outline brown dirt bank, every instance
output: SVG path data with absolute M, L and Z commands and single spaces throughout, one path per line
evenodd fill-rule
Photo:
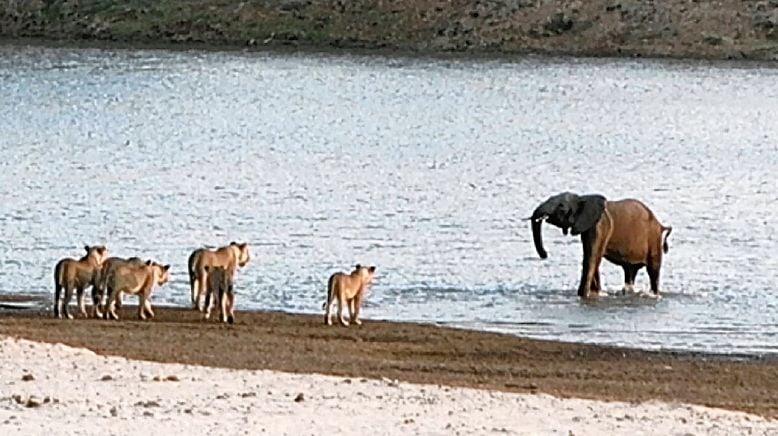
M 637 0 L 348 0 L 270 0 L 259 2 L 227 0 L 79 0 L 20 0 L 0 2 L 0 38 L 33 37 L 54 40 L 97 40 L 151 43 L 161 42 L 237 46 L 280 46 L 378 48 L 431 52 L 451 51 L 512 53 L 529 52 L 599 56 L 645 56 L 662 57 L 778 59 L 778 0 L 743 1 L 739 0 L 702 1 L 676 0 L 651 1 Z
M 562 396 L 631 401 L 655 399 L 685 402 L 746 411 L 778 419 L 778 361 L 737 361 L 692 354 L 662 353 L 525 339 L 506 335 L 414 324 L 368 321 L 361 327 L 324 327 L 322 317 L 259 312 L 239 312 L 236 326 L 225 326 L 214 322 L 204 323 L 192 310 L 157 308 L 157 319 L 151 322 L 137 322 L 131 308 L 125 308 L 122 321 L 82 320 L 67 321 L 52 319 L 48 311 L 0 311 L 0 334 L 88 348 L 98 353 L 162 362 L 178 362 L 219 367 L 275 370 L 375 378 L 386 377 L 405 381 L 528 392 L 540 391 Z

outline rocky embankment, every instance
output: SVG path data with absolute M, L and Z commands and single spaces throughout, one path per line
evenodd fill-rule
M 533 52 L 604 56 L 658 56 L 733 59 L 745 58 L 778 60 L 778 0 L 469 0 L 271 0 L 261 1 L 173 0 L 5 0 L 0 7 L 0 38 L 31 37 L 56 40 L 120 41 L 134 43 L 178 43 L 239 46 L 277 46 L 377 48 L 431 52 L 446 51 L 508 53 Z

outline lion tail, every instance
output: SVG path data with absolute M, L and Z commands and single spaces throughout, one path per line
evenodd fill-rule
M 60 261 L 55 265 L 54 274 L 55 289 L 54 302 L 54 316 L 59 318 L 60 312 L 60 302 L 61 294 L 64 282 L 64 261 Z
M 331 275 L 328 281 L 327 290 L 327 296 L 326 300 L 323 304 L 322 306 L 322 310 L 325 310 L 327 306 L 330 302 L 332 300 L 334 285 L 336 274 L 332 274 L 334 275 Z

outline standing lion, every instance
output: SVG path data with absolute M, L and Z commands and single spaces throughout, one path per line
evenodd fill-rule
M 205 310 L 204 303 L 208 278 L 208 272 L 207 268 L 223 267 L 232 279 L 238 266 L 243 267 L 250 261 L 251 257 L 248 244 L 244 243 L 231 242 L 229 245 L 213 250 L 203 248 L 194 250 L 191 254 L 188 260 L 188 269 L 190 282 L 191 300 L 193 307 L 202 312 Z
M 138 315 L 141 320 L 155 317 L 151 307 L 150 298 L 155 286 L 161 286 L 168 282 L 170 265 L 163 265 L 149 260 L 145 263 L 138 264 L 132 263 L 117 264 L 108 274 L 105 280 L 108 296 L 104 318 L 119 320 L 116 310 L 116 303 L 123 293 L 137 295 L 139 299 L 138 308 Z
M 369 286 L 372 282 L 376 268 L 375 266 L 368 267 L 357 264 L 354 270 L 349 274 L 341 272 L 337 272 L 331 275 L 328 281 L 328 288 L 327 299 L 324 305 L 325 313 L 325 323 L 332 326 L 331 311 L 332 306 L 337 299 L 338 307 L 338 315 L 340 324 L 347 327 L 349 323 L 343 316 L 343 307 L 347 304 L 351 322 L 357 325 L 361 325 L 359 315 L 366 291 Z
M 76 290 L 79 309 L 82 316 L 87 317 L 84 298 L 84 292 L 86 288 L 91 286 L 93 295 L 98 285 L 102 264 L 108 253 L 106 246 L 90 246 L 85 246 L 86 253 L 81 259 L 65 258 L 57 262 L 54 271 L 55 290 L 54 305 L 54 316 L 59 319 L 63 315 L 70 320 L 74 317 L 67 310 L 74 290 Z M 64 288 L 64 299 L 61 295 Z

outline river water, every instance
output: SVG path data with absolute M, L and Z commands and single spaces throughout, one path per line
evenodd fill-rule
M 422 321 L 544 338 L 639 347 L 753 354 L 778 353 L 778 175 L 778 69 L 756 64 L 597 59 L 516 58 L 512 60 L 145 50 L 59 49 L 15 45 L 0 48 L 0 293 L 53 296 L 52 267 L 60 257 L 82 255 L 84 244 L 106 244 L 113 255 L 138 255 L 173 264 L 172 281 L 155 292 L 155 304 L 189 304 L 186 259 L 193 248 L 248 240 L 255 258 L 237 278 L 238 308 L 320 313 L 328 275 L 358 262 L 379 267 L 364 310 L 365 318 Z M 544 235 L 550 259 L 542 261 L 536 256 L 526 218 L 540 201 L 563 190 L 643 199 L 673 231 L 662 271 L 663 298 L 616 295 L 622 284 L 622 269 L 605 261 L 600 271 L 608 296 L 584 303 L 576 297 L 581 255 L 580 242 L 547 225 Z M 647 292 L 649 279 L 642 269 L 636 287 Z

